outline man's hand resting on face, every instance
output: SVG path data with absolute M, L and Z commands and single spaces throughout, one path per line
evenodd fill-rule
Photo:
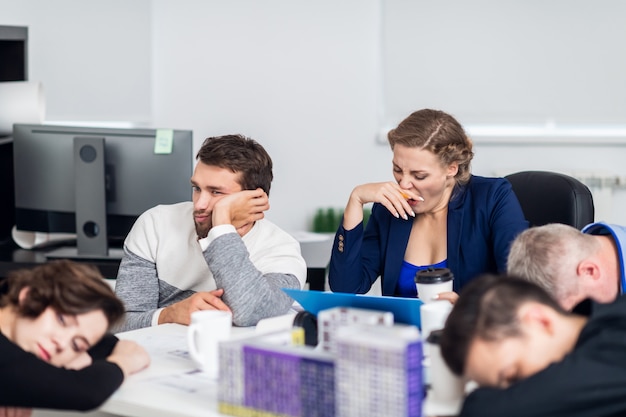
M 237 230 L 240 235 L 245 234 L 251 227 L 254 222 L 264 218 L 264 212 L 269 209 L 269 200 L 267 194 L 260 188 L 253 190 L 247 190 L 241 191 L 224 196 L 214 206 L 212 212 L 212 225 L 232 224 Z

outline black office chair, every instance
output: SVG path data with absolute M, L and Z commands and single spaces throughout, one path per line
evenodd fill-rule
M 521 205 L 523 212 L 531 227 L 552 223 L 561 223 L 570 225 L 579 229 L 594 221 L 594 207 L 592 195 L 588 187 L 577 179 L 561 173 L 542 171 L 523 171 L 504 176 L 510 182 Z

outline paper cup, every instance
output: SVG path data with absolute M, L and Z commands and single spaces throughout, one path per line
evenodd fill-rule
M 453 274 L 448 268 L 429 268 L 427 269 L 418 271 L 415 276 L 415 280 L 418 296 L 424 303 L 428 303 L 436 301 L 436 296 L 440 293 L 453 291 Z

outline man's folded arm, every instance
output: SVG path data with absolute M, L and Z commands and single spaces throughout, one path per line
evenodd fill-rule
M 210 243 L 204 253 L 205 257 L 214 277 L 218 288 L 224 288 L 223 299 L 233 312 L 233 324 L 240 326 L 247 326 L 256 325 L 258 321 L 262 319 L 287 313 L 293 304 L 293 299 L 283 292 L 282 288 L 301 289 L 301 283 L 296 274 L 298 259 L 289 260 L 290 253 L 273 255 L 285 265 L 292 263 L 294 267 L 294 273 L 282 271 L 263 273 L 257 269 L 250 259 L 247 249 L 242 239 L 235 233 L 228 233 L 218 237 Z

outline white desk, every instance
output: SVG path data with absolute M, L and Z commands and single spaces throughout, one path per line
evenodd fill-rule
M 121 339 L 135 340 L 147 349 L 152 359 L 150 367 L 139 373 L 130 376 L 124 383 L 100 409 L 105 412 L 128 417 L 220 417 L 224 415 L 217 412 L 217 379 L 210 379 L 199 371 L 187 353 L 187 326 L 167 324 L 118 334 Z M 233 334 L 252 333 L 254 328 L 233 328 Z
M 152 359 L 151 365 L 146 369 L 129 377 L 100 409 L 90 413 L 44 410 L 36 410 L 32 417 L 67 417 L 71 416 L 98 417 L 229 417 L 217 412 L 218 379 L 212 380 L 199 371 L 187 353 L 186 326 L 171 324 L 157 326 L 121 333 L 117 337 L 136 341 L 147 349 Z M 245 335 L 254 332 L 254 328 L 241 328 L 233 327 L 233 336 Z M 428 411 L 436 413 L 443 411 L 435 408 Z
M 111 417 L 115 416 L 134 417 L 225 417 L 217 411 L 217 379 L 213 380 L 197 370 L 187 351 L 187 327 L 175 324 L 167 324 L 117 334 L 119 338 L 133 340 L 144 346 L 151 356 L 151 363 L 148 368 L 127 378 L 122 385 L 98 410 L 88 413 L 46 410 L 35 410 L 32 417 L 64 417 L 68 416 Z M 254 328 L 241 328 L 233 327 L 233 334 L 236 335 L 254 332 Z
M 300 244 L 302 255 L 306 262 L 308 268 L 326 268 L 329 264 L 335 233 L 319 233 L 300 231 L 291 233 L 293 237 L 297 239 Z

